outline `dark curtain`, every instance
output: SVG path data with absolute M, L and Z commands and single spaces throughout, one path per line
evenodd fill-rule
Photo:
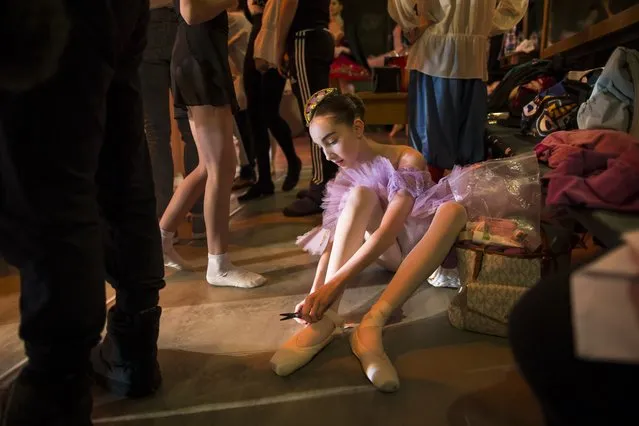
M 342 0 L 343 8 L 342 15 L 344 22 L 344 30 L 346 39 L 356 60 L 363 66 L 367 67 L 367 57 L 373 55 L 378 55 L 391 50 L 392 43 L 388 36 L 392 31 L 394 24 L 390 18 L 387 11 L 387 0 Z

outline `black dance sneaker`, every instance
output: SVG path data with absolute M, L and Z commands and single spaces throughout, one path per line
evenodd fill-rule
M 115 395 L 130 398 L 140 398 L 154 394 L 159 388 L 162 381 L 161 374 L 157 358 L 157 343 L 161 311 L 161 307 L 155 307 L 134 315 L 125 314 L 114 307 L 109 310 L 107 318 L 107 333 L 102 343 L 95 348 L 92 354 L 92 360 L 94 376 L 96 383 L 102 386 Z

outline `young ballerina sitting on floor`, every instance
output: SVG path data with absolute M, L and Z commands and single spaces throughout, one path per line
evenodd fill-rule
M 288 375 L 306 364 L 332 340 L 335 330 L 343 324 L 337 313 L 341 297 L 352 278 L 374 262 L 396 273 L 394 277 L 351 336 L 351 346 L 369 380 L 380 390 L 390 392 L 398 390 L 399 380 L 394 367 L 384 351 L 382 340 L 382 329 L 393 311 L 402 306 L 420 285 L 442 264 L 467 220 L 465 208 L 454 201 L 446 180 L 436 185 L 432 181 L 422 154 L 410 147 L 378 144 L 364 135 L 364 104 L 355 95 L 341 94 L 335 89 L 325 89 L 312 96 L 306 107 L 305 116 L 313 142 L 321 146 L 327 158 L 340 166 L 340 172 L 327 187 L 324 203 L 323 225 L 300 238 L 297 243 L 312 253 L 321 255 L 310 295 L 295 308 L 305 327 L 284 344 L 271 359 L 272 368 L 280 376 Z

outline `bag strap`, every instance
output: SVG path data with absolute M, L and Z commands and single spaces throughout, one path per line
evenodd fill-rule
M 482 269 L 485 250 L 480 251 L 480 250 L 476 251 L 475 250 L 476 255 L 475 260 L 473 264 L 472 279 L 473 282 L 477 280 Z

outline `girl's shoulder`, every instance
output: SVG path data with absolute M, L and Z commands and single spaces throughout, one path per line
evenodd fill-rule
M 379 155 L 387 159 L 393 166 L 394 170 L 405 169 L 427 170 L 427 165 L 422 154 L 418 151 L 409 146 L 387 145 L 380 145 Z
M 405 146 L 402 150 L 398 165 L 398 169 L 406 169 L 427 170 L 427 164 L 422 153 L 418 151 L 411 147 Z

